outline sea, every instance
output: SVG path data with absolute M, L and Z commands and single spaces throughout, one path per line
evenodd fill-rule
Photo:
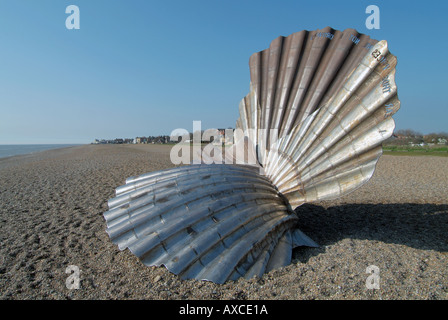
M 21 145 L 0 145 L 0 158 L 10 157 L 11 156 L 29 154 L 47 150 L 54 149 L 69 147 L 80 145 L 78 144 L 33 144 L 27 145 L 23 144 Z

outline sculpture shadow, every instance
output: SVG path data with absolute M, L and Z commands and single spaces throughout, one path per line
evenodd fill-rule
M 309 256 L 313 256 L 325 251 L 324 247 L 335 243 L 346 238 L 371 240 L 404 245 L 418 249 L 448 252 L 448 204 L 419 204 L 406 203 L 402 204 L 349 204 L 325 208 L 321 206 L 312 204 L 305 204 L 295 209 L 299 219 L 298 228 L 319 244 L 320 248 L 310 248 L 299 247 L 293 250 L 293 260 L 308 260 Z

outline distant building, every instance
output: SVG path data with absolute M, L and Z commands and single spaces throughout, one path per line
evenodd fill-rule
M 134 143 L 139 144 L 164 144 L 169 142 L 169 136 L 150 136 L 146 137 L 137 137 L 134 139 Z
M 233 137 L 234 129 L 228 128 L 230 129 L 218 129 L 219 135 L 220 133 L 219 139 L 220 143 L 225 145 L 232 144 L 233 142 Z M 226 134 L 226 130 L 230 132 L 231 129 L 232 133 L 233 134 Z

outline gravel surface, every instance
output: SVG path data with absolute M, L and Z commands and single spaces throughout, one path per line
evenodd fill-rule
M 119 251 L 106 234 L 103 212 L 107 210 L 107 200 L 113 196 L 116 187 L 122 185 L 127 177 L 171 167 L 168 146 L 148 145 L 88 145 L 41 152 L 36 154 L 0 159 L 0 299 L 278 299 L 448 299 L 448 157 L 434 157 L 382 156 L 372 179 L 356 191 L 337 200 L 303 205 L 295 210 L 300 218 L 300 229 L 320 244 L 320 248 L 298 248 L 293 251 L 293 264 L 250 280 L 242 279 L 219 285 L 210 282 L 191 280 L 182 281 L 163 267 L 146 267 L 127 250 Z M 66 268 L 70 265 L 80 267 L 80 289 L 68 289 Z M 367 289 L 366 284 L 374 275 L 378 275 L 379 289 Z M 367 274 L 366 269 L 373 265 L 379 268 L 376 274 Z

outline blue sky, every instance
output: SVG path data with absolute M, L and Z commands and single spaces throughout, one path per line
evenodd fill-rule
M 249 91 L 249 74 L 248 61 L 251 54 L 267 48 L 272 40 L 281 35 L 285 36 L 304 29 L 313 30 L 329 26 L 341 30 L 353 28 L 378 40 L 387 40 L 391 52 L 398 57 L 397 80 L 401 109 L 394 117 L 398 129 L 410 128 L 424 133 L 448 131 L 447 67 L 448 45 L 444 31 L 448 13 L 448 2 L 438 0 L 416 1 L 316 1 L 210 0 L 206 1 L 96 0 L 0 0 L 0 144 L 45 143 L 89 143 L 96 138 L 107 139 L 166 134 L 177 128 L 184 128 L 191 132 L 193 120 L 202 120 L 202 129 L 234 127 L 238 114 L 238 103 Z M 380 8 L 380 30 L 370 30 L 365 27 L 366 7 L 372 3 Z M 65 8 L 70 5 L 77 5 L 80 10 L 80 30 L 67 30 Z

